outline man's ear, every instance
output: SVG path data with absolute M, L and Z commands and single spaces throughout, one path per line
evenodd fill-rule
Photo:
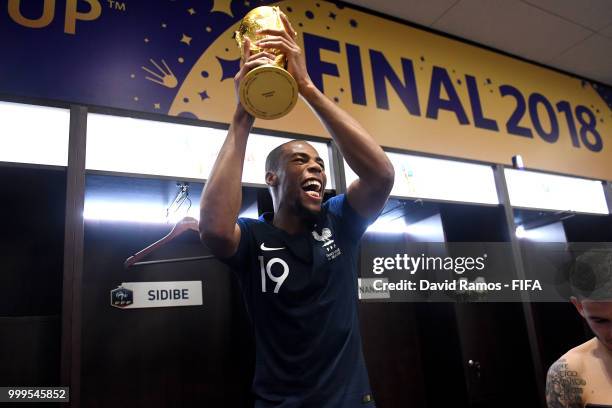
M 575 307 L 580 315 L 584 318 L 583 306 L 582 305 L 581 301 L 579 300 L 574 296 L 573 295 L 570 299 L 571 302 Z
M 266 171 L 265 180 L 266 184 L 271 187 L 274 187 L 278 185 L 278 177 L 275 172 L 268 171 L 267 173 Z

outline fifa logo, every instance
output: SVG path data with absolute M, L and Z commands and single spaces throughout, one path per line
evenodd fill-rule
M 49 26 L 55 18 L 56 0 L 43 0 L 42 9 L 36 14 L 36 18 L 25 17 L 22 8 L 22 3 L 26 4 L 32 2 L 32 0 L 8 0 L 8 13 L 11 19 L 16 23 L 22 26 L 30 28 L 43 28 Z M 76 21 L 93 21 L 101 16 L 102 8 L 99 0 L 65 0 L 66 4 L 64 20 L 64 32 L 67 34 L 76 34 Z M 89 10 L 85 12 L 78 10 L 80 1 L 89 5 Z M 36 1 L 37 8 L 40 9 L 40 1 Z M 81 6 L 81 10 L 85 8 Z

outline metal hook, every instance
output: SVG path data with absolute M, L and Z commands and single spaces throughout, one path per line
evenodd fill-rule
M 178 190 L 171 204 L 167 207 L 166 212 L 166 216 L 167 220 L 170 216 L 171 210 L 174 206 L 173 214 L 174 213 L 178 212 L 185 202 L 188 201 L 188 205 L 187 212 L 188 213 L 191 207 L 192 203 L 191 199 L 189 197 L 189 183 L 180 182 L 176 184 L 178 189 Z

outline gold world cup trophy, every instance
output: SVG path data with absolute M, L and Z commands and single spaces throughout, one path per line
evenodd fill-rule
M 286 69 L 287 59 L 280 51 L 268 50 L 276 55 L 273 64 L 266 64 L 255 68 L 248 72 L 242 80 L 239 87 L 239 93 L 240 101 L 247 112 L 257 118 L 270 120 L 279 118 L 290 112 L 296 104 L 298 95 L 298 89 L 296 81 Z M 261 6 L 250 11 L 243 19 L 235 36 L 242 53 L 244 41 L 247 37 L 250 41 L 250 53 L 254 54 L 263 51 L 261 48 L 254 46 L 255 42 L 266 37 L 266 35 L 257 34 L 257 31 L 267 29 L 284 30 L 279 8 L 275 6 Z

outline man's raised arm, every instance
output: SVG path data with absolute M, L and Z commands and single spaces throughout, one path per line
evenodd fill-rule
M 222 147 L 206 184 L 201 198 L 199 227 L 201 240 L 210 248 L 214 255 L 221 257 L 229 257 L 236 252 L 241 237 L 240 229 L 236 223 L 242 200 L 241 181 L 246 148 L 249 133 L 255 119 L 238 103 L 225 141 Z M 234 79 L 237 90 L 241 80 L 247 72 L 258 66 L 272 62 L 274 55 L 264 52 L 251 56 L 249 50 L 249 40 L 244 41 L 243 63 L 240 70 Z
M 359 178 L 348 187 L 347 198 L 352 207 L 362 216 L 369 219 L 377 215 L 384 206 L 394 183 L 394 168 L 383 150 L 357 121 L 333 102 L 312 84 L 303 93 L 304 97 L 315 111 L 332 136 L 350 167 L 355 171 Z
M 393 186 L 394 178 L 394 168 L 382 149 L 362 126 L 315 87 L 307 72 L 305 61 L 302 51 L 295 41 L 295 31 L 284 14 L 281 17 L 286 30 L 263 30 L 262 34 L 269 34 L 268 38 L 258 41 L 256 45 L 264 49 L 277 49 L 283 52 L 287 57 L 289 71 L 297 81 L 300 93 L 304 99 L 308 102 L 332 136 L 349 165 L 360 178 L 349 186 L 347 196 L 350 204 L 359 214 L 366 218 L 370 218 L 377 215 L 384 205 Z

